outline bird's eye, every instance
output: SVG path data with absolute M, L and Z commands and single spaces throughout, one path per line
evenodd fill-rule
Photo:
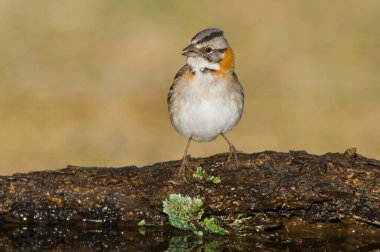
M 212 48 L 210 47 L 206 47 L 205 50 L 206 53 L 208 54 L 212 52 Z

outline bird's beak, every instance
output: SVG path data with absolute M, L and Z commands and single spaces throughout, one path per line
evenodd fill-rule
M 190 57 L 188 56 L 195 56 L 199 54 L 200 53 L 198 49 L 193 45 L 190 45 L 188 46 L 182 50 L 182 55 Z

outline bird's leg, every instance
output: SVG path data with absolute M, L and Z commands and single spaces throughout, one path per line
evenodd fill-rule
M 237 154 L 238 153 L 242 151 L 238 151 L 235 146 L 231 143 L 223 133 L 220 134 L 228 144 L 229 146 L 229 151 L 230 151 L 227 161 L 228 164 L 231 160 L 231 159 L 233 155 L 236 163 L 236 167 L 238 167 L 239 166 Z
M 183 181 L 187 183 L 188 182 L 186 178 L 186 168 L 189 160 L 188 158 L 188 154 L 187 154 L 189 149 L 192 138 L 191 136 L 188 140 L 185 150 L 184 154 L 183 155 L 182 160 L 179 171 L 178 175 L 178 179 L 183 179 Z

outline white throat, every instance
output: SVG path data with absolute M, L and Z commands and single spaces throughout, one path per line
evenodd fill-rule
M 187 59 L 187 63 L 191 66 L 192 70 L 197 72 L 198 71 L 204 71 L 204 69 L 219 70 L 220 68 L 219 64 L 217 63 L 213 63 L 209 62 L 205 59 L 202 57 L 188 57 Z

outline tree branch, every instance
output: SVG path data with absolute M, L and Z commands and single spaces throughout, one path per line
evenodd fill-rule
M 174 193 L 200 198 L 204 203 L 205 215 L 223 216 L 243 213 L 247 216 L 257 216 L 260 212 L 270 217 L 273 224 L 285 218 L 299 217 L 310 223 L 345 220 L 358 220 L 380 226 L 380 161 L 357 155 L 355 149 L 349 149 L 344 154 L 330 153 L 319 156 L 300 151 L 284 153 L 270 151 L 248 154 L 239 154 L 239 168 L 232 164 L 225 164 L 228 154 L 220 154 L 205 158 L 191 158 L 187 176 L 191 182 L 187 184 L 170 183 L 175 177 L 179 167 L 179 161 L 165 162 L 139 168 L 133 166 L 118 168 L 87 168 L 72 166 L 60 170 L 35 172 L 0 177 L 0 223 L 37 223 L 42 224 L 69 223 L 81 221 L 106 224 L 135 225 L 143 219 L 152 224 L 162 224 L 167 222 L 167 217 L 162 211 L 162 203 L 169 195 Z M 193 176 L 196 167 L 201 167 L 205 173 L 204 177 Z M 220 183 L 213 183 L 212 176 L 220 179 Z

